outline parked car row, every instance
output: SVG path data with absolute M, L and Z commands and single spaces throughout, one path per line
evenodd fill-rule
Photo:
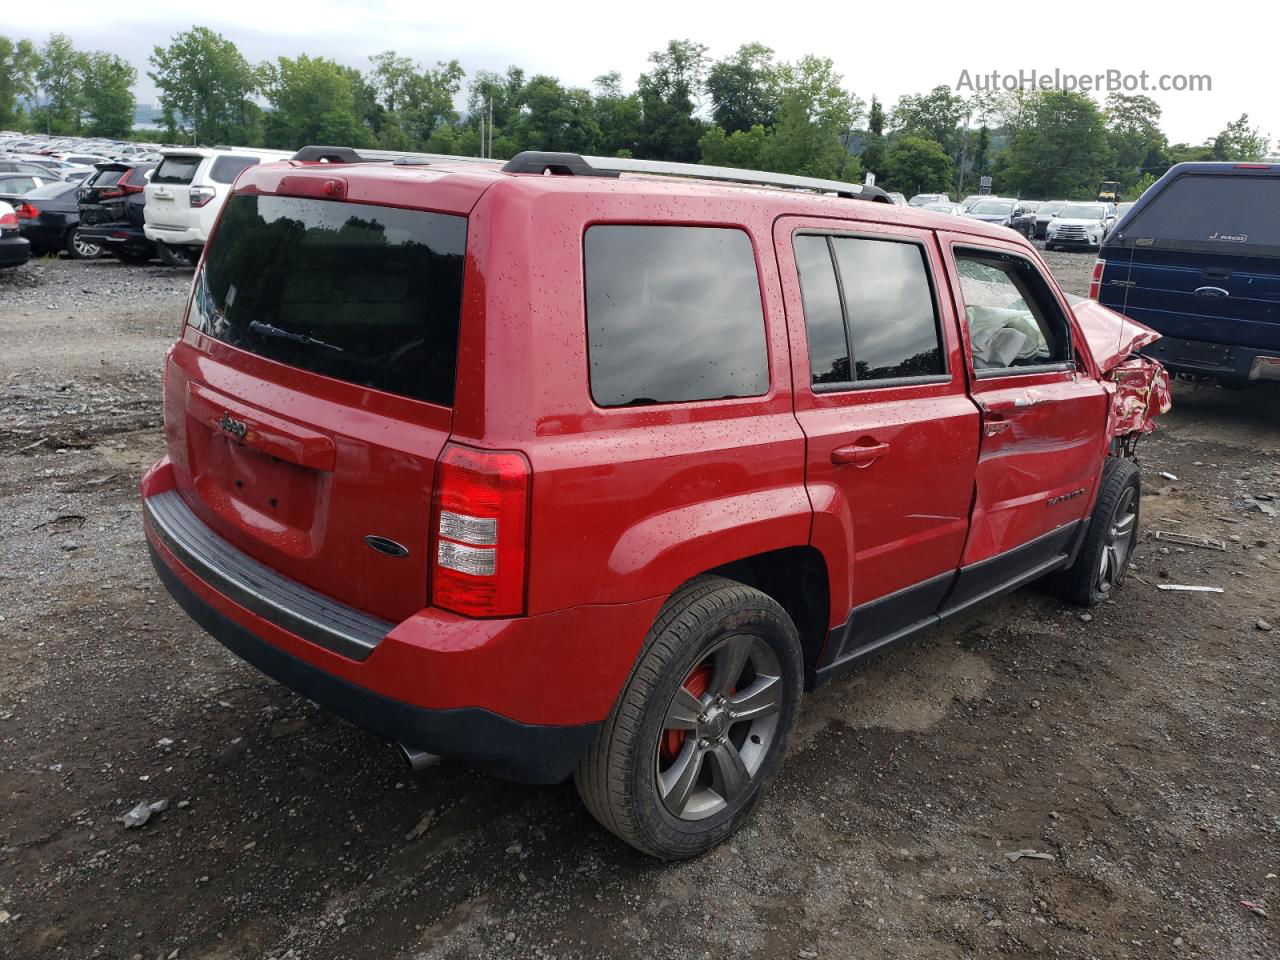
M 1122 213 L 1133 205 L 1107 202 L 1076 203 L 1064 200 L 1037 201 L 988 195 L 971 195 L 954 204 L 946 194 L 920 193 L 906 201 L 909 206 L 972 219 L 1013 229 L 1029 239 L 1044 239 L 1047 249 L 1099 248 L 1114 227 Z

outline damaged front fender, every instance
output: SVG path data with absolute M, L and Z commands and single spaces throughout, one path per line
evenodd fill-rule
M 1172 406 L 1168 373 L 1159 362 L 1139 354 L 1139 350 L 1160 338 L 1159 333 L 1092 300 L 1070 297 L 1074 314 L 1105 386 L 1113 396 L 1107 423 L 1110 435 L 1116 437 L 1145 434 L 1155 429 L 1155 418 L 1169 411 Z

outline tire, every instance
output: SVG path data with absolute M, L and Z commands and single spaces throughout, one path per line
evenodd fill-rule
M 1062 598 L 1082 606 L 1094 606 L 1109 598 L 1114 590 L 1122 585 L 1139 531 L 1141 488 L 1141 473 L 1134 461 L 1109 456 L 1104 465 L 1099 495 L 1090 519 L 1084 543 L 1072 566 L 1055 575 L 1054 588 Z
M 1047 242 L 1046 241 L 1045 248 L 1046 251 L 1053 251 L 1056 249 L 1055 245 Z
M 79 228 L 72 228 L 68 232 L 64 241 L 64 250 L 72 260 L 87 260 L 100 258 L 103 254 L 103 248 L 99 245 L 79 240 Z
M 672 595 L 656 619 L 625 688 L 574 775 L 579 797 L 600 824 L 636 849 L 665 861 L 697 856 L 728 838 L 747 820 L 781 764 L 797 714 L 803 669 L 799 636 L 793 622 L 778 603 L 760 591 L 719 576 L 698 577 Z M 735 718 L 734 704 L 755 710 L 749 718 Z
M 155 245 L 158 258 L 165 264 L 172 267 L 192 267 L 197 263 L 199 256 L 198 249 L 184 246 L 173 246 L 158 240 Z

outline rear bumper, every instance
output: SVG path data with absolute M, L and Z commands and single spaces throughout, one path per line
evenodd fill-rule
M 1216 343 L 1164 336 L 1142 349 L 1142 353 L 1160 361 L 1166 368 L 1174 372 L 1192 374 L 1236 381 L 1280 380 L 1280 348 L 1272 349 Z
M 294 593 L 282 590 L 252 568 L 227 564 L 222 571 L 240 584 L 209 574 L 210 553 L 194 558 L 157 517 L 156 502 L 173 493 L 173 468 L 163 459 L 143 478 L 144 520 L 151 556 L 161 580 L 186 613 L 225 646 L 261 671 L 335 713 L 379 735 L 411 747 L 462 760 L 507 779 L 531 783 L 559 782 L 570 775 L 621 691 L 663 598 L 629 604 L 587 605 L 551 613 L 501 620 L 473 620 L 426 607 L 398 625 L 383 622 L 329 600 L 330 607 L 317 607 L 314 592 L 294 583 Z M 328 620 L 354 636 L 353 627 L 381 624 L 380 636 L 365 638 L 368 650 L 340 649 L 322 635 L 309 635 L 317 619 Z M 243 593 L 245 582 L 258 588 L 256 596 Z
M 110 249 L 144 249 L 152 245 L 142 229 L 126 222 L 115 222 L 80 227 L 80 235 L 83 239 Z
M 205 231 L 198 227 L 189 228 L 156 226 L 149 223 L 144 226 L 145 238 L 153 242 L 162 242 L 172 246 L 203 246 L 207 239 Z
M 15 235 L 0 237 L 0 267 L 11 267 L 20 265 L 29 261 L 31 248 L 28 239 Z

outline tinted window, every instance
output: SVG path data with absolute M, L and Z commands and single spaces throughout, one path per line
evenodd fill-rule
M 1129 241 L 1136 237 L 1153 238 L 1155 246 L 1190 243 L 1228 254 L 1242 246 L 1280 248 L 1280 176 L 1182 175 L 1164 189 L 1124 228 Z
M 855 381 L 936 375 L 944 372 L 936 314 L 923 250 L 917 244 L 845 237 L 832 238 L 851 336 Z
M 229 199 L 195 284 L 190 317 L 193 326 L 229 344 L 279 362 L 343 380 L 444 405 L 452 405 L 466 235 L 466 218 L 375 206 L 276 196 L 235 195 Z
M 249 167 L 260 163 L 259 159 L 254 157 L 226 156 L 220 156 L 215 159 L 212 165 L 210 173 L 211 179 L 217 182 L 227 184 L 233 183 L 240 172 Z
M 812 383 L 846 383 L 851 381 L 849 351 L 838 285 L 828 240 L 825 236 L 801 235 L 795 238 L 794 249 L 801 282 L 804 318 L 807 335 Z
M 152 178 L 152 183 L 183 184 L 189 184 L 193 178 L 202 158 L 198 156 L 166 156 L 160 164 Z
M 1070 359 L 1068 331 L 1065 320 L 1044 279 L 1029 261 L 1008 255 L 973 251 L 956 253 L 956 262 L 975 370 L 997 370 L 1062 362 Z
M 594 226 L 585 235 L 585 279 L 591 391 L 596 403 L 604 407 L 762 395 L 768 388 L 767 356 L 759 285 L 752 247 L 746 234 L 736 229 L 692 227 Z
M 88 185 L 101 188 L 109 187 L 117 185 L 127 171 L 126 169 L 118 168 L 101 169 L 93 178 L 88 181 Z

